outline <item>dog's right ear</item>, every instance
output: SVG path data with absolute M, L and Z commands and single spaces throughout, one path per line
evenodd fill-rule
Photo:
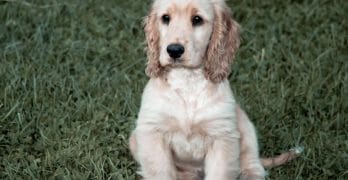
M 159 60 L 160 50 L 159 39 L 160 41 L 159 32 L 157 18 L 156 13 L 155 15 L 154 10 L 152 10 L 149 15 L 145 17 L 143 22 L 147 46 L 145 50 L 146 50 L 148 59 L 146 70 L 146 74 L 151 78 L 155 78 L 160 76 L 163 72 L 163 68 L 160 63 Z

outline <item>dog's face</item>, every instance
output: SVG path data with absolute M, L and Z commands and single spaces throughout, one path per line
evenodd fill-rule
M 161 66 L 182 66 L 190 68 L 198 67 L 202 64 L 212 31 L 214 15 L 213 8 L 211 3 L 199 3 L 199 0 L 175 0 L 170 3 L 167 1 L 160 1 L 159 8 L 157 12 L 158 25 L 160 40 L 160 50 L 159 59 Z
M 179 67 L 192 68 L 204 67 L 206 78 L 214 82 L 218 82 L 226 78 L 229 73 L 229 65 L 239 44 L 238 24 L 232 19 L 228 8 L 223 0 L 174 0 L 170 1 L 164 0 L 156 0 L 152 6 L 152 10 L 145 20 L 145 29 L 147 44 L 147 49 L 149 61 L 147 68 L 147 74 L 151 77 L 156 77 L 160 76 L 164 73 L 164 69 Z

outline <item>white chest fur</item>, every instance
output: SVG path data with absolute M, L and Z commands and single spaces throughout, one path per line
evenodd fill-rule
M 174 120 L 178 124 L 178 128 L 168 134 L 168 140 L 178 161 L 185 161 L 190 162 L 195 161 L 199 162 L 202 161 L 207 148 L 211 142 L 211 140 L 207 139 L 207 130 L 204 126 L 203 120 L 196 117 L 201 113 L 198 111 L 205 109 L 207 102 L 210 98 L 208 96 L 208 90 L 209 82 L 205 79 L 201 70 L 174 69 L 167 75 L 167 81 L 171 89 L 177 96 L 177 103 L 180 108 L 177 108 L 178 112 L 173 116 L 178 117 Z M 182 113 L 181 117 L 176 116 Z
M 162 133 L 165 138 L 166 143 L 171 147 L 174 154 L 178 161 L 183 162 L 198 162 L 202 161 L 208 148 L 216 138 L 222 137 L 227 135 L 238 136 L 236 129 L 236 125 L 234 109 L 234 99 L 227 80 L 219 84 L 214 84 L 206 80 L 201 69 L 191 70 L 193 69 L 171 69 L 165 80 L 161 79 L 151 79 L 144 91 L 141 109 L 139 115 L 138 126 L 150 130 L 155 130 Z
M 206 97 L 208 92 L 207 93 L 207 88 L 210 84 L 204 77 L 201 69 L 194 70 L 180 69 L 174 69 L 168 73 L 167 81 L 172 92 L 176 94 L 178 99 L 178 103 L 181 103 L 181 107 L 182 113 L 186 114 L 186 118 L 182 119 L 184 123 L 188 121 L 195 121 L 194 117 L 198 109 L 203 107 L 208 97 Z

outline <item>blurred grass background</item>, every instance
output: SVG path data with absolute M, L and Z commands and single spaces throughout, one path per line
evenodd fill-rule
M 147 80 L 144 71 L 146 59 L 143 49 L 144 34 L 141 28 L 142 17 L 146 15 L 152 1 L 98 0 L 0 0 L 0 179 L 136 179 L 136 165 L 127 148 L 127 138 L 134 126 L 140 102 L 141 93 Z M 262 156 L 271 156 L 297 145 L 302 145 L 306 148 L 304 154 L 296 160 L 286 165 L 269 170 L 269 179 L 348 179 L 348 32 L 348 2 L 343 0 L 316 0 L 310 1 L 288 0 L 279 1 L 275 0 L 262 1 L 252 0 L 239 1 L 233 0 L 228 2 L 234 13 L 235 18 L 243 28 L 243 43 L 235 60 L 230 78 L 236 97 L 254 122 L 258 131 Z

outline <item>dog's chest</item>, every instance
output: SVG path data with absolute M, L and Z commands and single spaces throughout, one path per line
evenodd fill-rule
M 173 154 L 174 159 L 178 162 L 194 164 L 201 164 L 204 158 L 208 148 L 212 143 L 212 139 L 209 135 L 209 130 L 205 123 L 196 123 L 192 121 L 182 122 L 177 119 L 173 119 L 172 125 L 176 124 L 169 129 L 166 134 L 167 140 L 169 144 Z
M 178 163 L 183 164 L 188 164 L 192 166 L 197 166 L 201 165 L 204 160 L 205 155 L 207 152 L 208 147 L 212 145 L 212 140 L 203 134 L 201 134 L 198 132 L 193 132 L 189 133 L 182 131 L 178 131 L 176 132 L 172 132 L 170 135 L 170 139 L 169 141 L 173 155 L 174 160 Z
M 168 98 L 172 98 L 167 106 L 171 106 L 172 111 L 170 112 L 172 117 L 169 130 L 167 133 L 168 135 L 168 140 L 171 146 L 174 156 L 178 162 L 187 162 L 201 164 L 206 153 L 207 147 L 209 147 L 212 141 L 209 137 L 209 125 L 204 121 L 208 119 L 204 119 L 200 118 L 205 115 L 208 103 L 212 97 L 208 95 L 207 87 L 208 83 L 201 72 L 195 72 L 191 70 L 190 72 L 182 71 L 178 70 L 178 72 L 174 72 L 168 76 L 168 82 L 170 83 L 173 94 Z
M 208 82 L 205 78 L 201 70 L 193 70 L 179 69 L 175 69 L 169 73 L 167 79 L 172 91 L 172 95 L 168 98 L 171 98 L 173 103 L 168 106 L 177 106 L 172 110 L 177 110 L 176 114 L 181 114 L 187 117 L 181 117 L 184 119 L 193 119 L 198 109 L 202 108 L 202 107 L 208 98 L 206 91 L 206 87 L 208 86 Z

